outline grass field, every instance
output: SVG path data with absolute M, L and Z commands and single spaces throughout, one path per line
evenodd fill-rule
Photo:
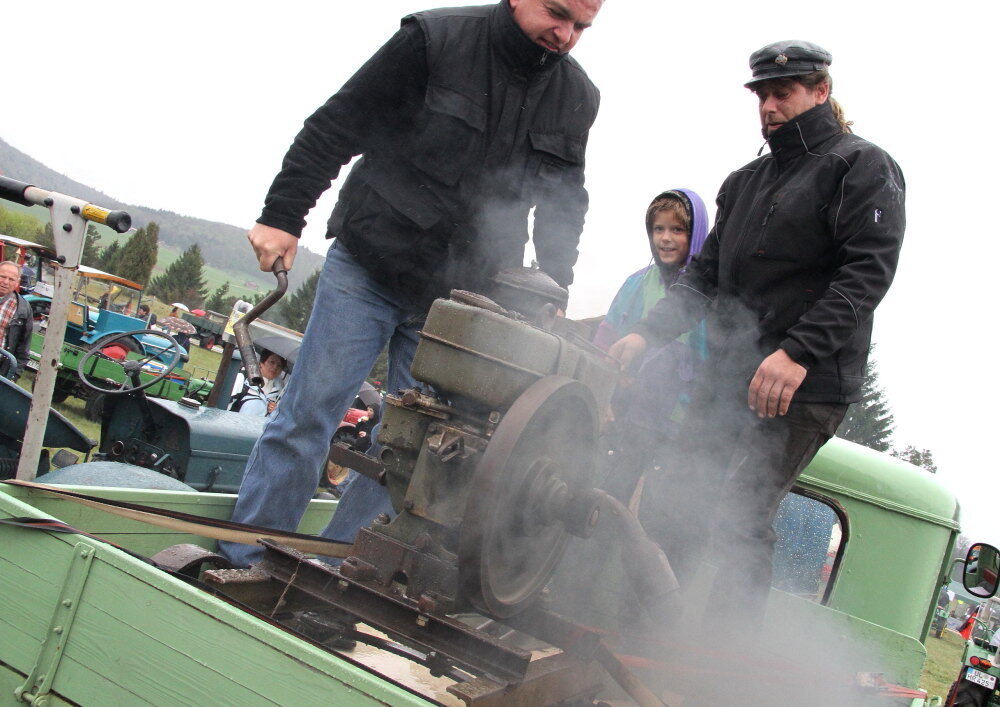
M 940 639 L 929 634 L 926 642 L 927 658 L 920 680 L 919 687 L 927 691 L 929 696 L 936 696 L 946 697 L 951 685 L 958 675 L 965 642 L 954 630 L 945 630 Z

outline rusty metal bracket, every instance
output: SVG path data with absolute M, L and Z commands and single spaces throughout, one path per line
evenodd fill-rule
M 381 485 L 386 485 L 386 470 L 384 465 L 378 460 L 361 452 L 351 449 L 346 443 L 337 441 L 330 445 L 327 460 L 339 465 L 356 471 L 360 474 L 376 481 Z
M 306 555 L 263 539 L 264 559 L 254 567 L 296 590 L 355 616 L 363 623 L 402 639 L 427 653 L 434 652 L 446 658 L 450 663 L 473 674 L 484 675 L 501 684 L 519 682 L 524 676 L 530 661 L 530 652 L 502 645 L 498 640 L 450 617 L 425 614 L 417 604 L 342 575 L 336 569 L 311 563 Z M 286 590 L 285 599 L 292 600 L 291 595 Z
M 482 452 L 485 448 L 487 441 L 481 437 L 463 431 L 459 429 L 441 424 L 433 424 L 428 427 L 426 441 L 427 449 L 445 463 L 455 460 L 464 460 L 474 455 Z
M 531 662 L 523 681 L 517 685 L 501 685 L 484 678 L 478 678 L 449 686 L 448 692 L 460 698 L 467 705 L 479 707 L 498 707 L 517 704 L 528 705 L 536 704 L 573 703 L 590 704 L 603 687 L 600 671 L 595 664 L 571 657 L 564 653 L 556 653 Z
M 85 543 L 77 543 L 45 637 L 34 665 L 25 682 L 14 691 L 15 698 L 23 702 L 41 707 L 49 702 L 48 695 L 57 672 L 79 605 L 95 554 L 95 548 Z

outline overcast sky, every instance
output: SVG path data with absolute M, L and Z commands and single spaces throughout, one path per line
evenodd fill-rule
M 813 40 L 833 52 L 834 91 L 859 134 L 887 149 L 901 165 L 907 181 L 907 233 L 896 282 L 875 316 L 876 360 L 897 421 L 896 442 L 933 450 L 942 480 L 960 496 L 965 534 L 1000 544 L 997 406 L 1000 402 L 996 325 L 998 154 L 995 78 L 997 7 L 993 2 L 933 4 L 857 2 L 779 4 L 610 0 L 573 52 L 602 91 L 602 108 L 590 138 L 587 173 L 591 202 L 568 313 L 576 317 L 603 313 L 624 277 L 648 262 L 642 214 L 652 195 L 679 185 L 696 189 L 710 204 L 726 174 L 752 160 L 762 144 L 753 96 L 744 89 L 749 53 L 772 40 L 797 38 Z M 0 137 L 50 167 L 124 201 L 244 226 L 253 223 L 282 156 L 304 120 L 397 28 L 400 16 L 429 6 L 417 0 L 245 3 L 176 0 L 167 3 L 85 2 L 9 3 L 4 7 L 4 96 Z M 325 253 L 324 226 L 339 186 L 336 182 L 313 212 L 302 243 Z

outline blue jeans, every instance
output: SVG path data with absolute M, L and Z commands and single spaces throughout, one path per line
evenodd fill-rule
M 333 434 L 387 341 L 389 345 L 387 389 L 390 393 L 417 386 L 409 371 L 423 314 L 377 283 L 336 240 L 330 247 L 317 287 L 315 303 L 293 371 L 277 409 L 250 454 L 233 514 L 232 521 L 293 532 L 317 489 Z M 337 512 L 321 535 L 340 542 L 352 542 L 359 528 L 371 523 L 379 513 L 393 514 L 387 490 L 368 478 L 354 474 L 339 502 Z M 220 541 L 220 550 L 235 566 L 244 567 L 262 558 L 262 547 Z M 367 453 L 378 456 L 376 444 Z

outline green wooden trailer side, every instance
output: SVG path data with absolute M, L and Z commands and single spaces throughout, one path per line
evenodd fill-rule
M 54 533 L 0 525 L 0 594 L 7 604 L 0 616 L 0 705 L 35 704 L 290 704 L 301 705 L 428 704 L 425 700 L 340 656 L 324 650 L 165 573 L 104 542 L 86 536 Z M 115 517 L 23 488 L 0 487 L 0 517 L 55 517 L 80 526 L 143 554 L 179 542 L 212 542 Z M 100 496 L 167 507 L 219 518 L 229 518 L 234 496 L 124 489 L 99 489 Z M 335 503 L 315 501 L 299 529 L 314 533 L 327 521 Z

